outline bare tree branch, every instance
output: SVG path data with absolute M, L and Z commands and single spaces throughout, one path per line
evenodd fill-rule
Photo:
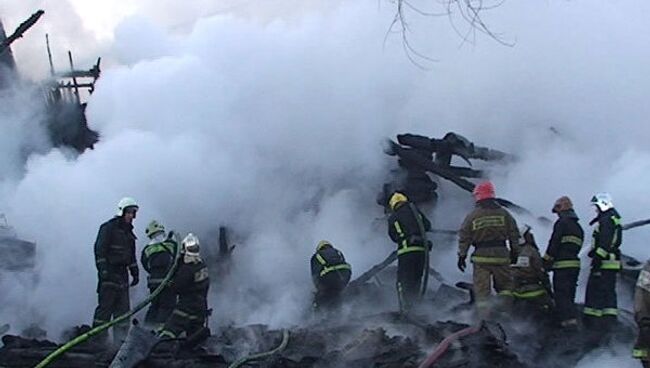
M 507 0 L 431 0 L 432 6 L 439 7 L 441 11 L 426 10 L 414 4 L 412 0 L 389 0 L 395 7 L 395 14 L 385 36 L 384 45 L 390 34 L 400 34 L 403 50 L 411 62 L 423 69 L 428 69 L 425 64 L 437 61 L 420 52 L 409 42 L 409 25 L 407 18 L 410 13 L 425 17 L 447 17 L 453 30 L 461 39 L 461 46 L 466 43 L 475 44 L 477 39 L 477 33 L 485 35 L 502 45 L 512 47 L 515 43 L 506 41 L 501 34 L 495 33 L 482 18 L 484 13 L 498 8 Z M 462 24 L 456 23 L 459 18 Z

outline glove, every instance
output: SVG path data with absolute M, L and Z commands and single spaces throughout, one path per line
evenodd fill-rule
M 547 258 L 543 258 L 542 262 L 544 270 L 547 272 L 551 270 L 552 268 L 553 262 L 552 260 Z
M 131 286 L 136 286 L 139 282 L 139 272 L 137 266 L 129 269 L 130 272 L 132 277 L 132 281 L 130 285 Z
M 429 251 L 431 251 L 433 246 L 433 243 L 429 240 L 427 240 L 426 245 L 427 246 Z
M 136 286 L 139 282 L 139 276 L 136 272 L 136 274 L 132 275 L 132 283 L 131 281 L 130 286 Z
M 464 272 L 467 266 L 466 263 L 466 256 L 460 256 L 459 254 L 458 259 L 457 266 L 460 271 L 463 272 Z

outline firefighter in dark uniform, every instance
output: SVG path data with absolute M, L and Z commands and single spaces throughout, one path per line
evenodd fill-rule
M 207 296 L 210 282 L 208 270 L 199 253 L 199 239 L 190 232 L 182 241 L 182 256 L 170 286 L 178 298 L 177 303 L 170 316 L 157 335 L 162 338 L 177 338 L 184 331 L 187 337 L 193 336 L 203 330 L 208 316 Z
M 431 224 L 424 214 L 400 192 L 394 192 L 389 201 L 389 206 L 392 212 L 388 219 L 388 232 L 390 237 L 397 245 L 398 266 L 397 275 L 397 288 L 400 311 L 404 313 L 408 312 L 416 302 L 420 300 L 424 292 L 422 288 L 426 264 L 428 259 L 427 255 L 429 243 L 426 239 L 426 232 L 431 229 Z
M 315 311 L 324 308 L 331 308 L 337 306 L 340 301 L 340 295 L 350 280 L 351 276 L 351 267 L 346 261 L 342 252 L 332 246 L 330 242 L 323 240 L 317 244 L 316 252 L 311 258 L 310 262 L 312 279 L 316 289 L 313 305 Z
M 94 248 L 95 261 L 98 272 L 98 305 L 94 314 L 93 327 L 106 323 L 129 311 L 130 307 L 129 294 L 129 272 L 132 278 L 131 286 L 137 285 L 139 281 L 139 272 L 135 255 L 135 245 L 136 237 L 133 231 L 132 223 L 136 216 L 138 206 L 134 198 L 126 197 L 119 201 L 117 215 L 100 226 Z M 127 319 L 123 322 L 114 326 L 113 337 L 115 343 L 120 343 L 124 340 L 129 327 Z
M 150 240 L 149 244 L 142 250 L 141 257 L 141 261 L 143 268 L 150 274 L 147 278 L 147 283 L 150 293 L 153 293 L 161 284 L 173 264 L 178 247 L 177 243 L 174 239 L 174 232 L 166 234 L 164 226 L 158 222 L 154 220 L 147 227 L 145 231 Z M 160 327 L 165 323 L 172 312 L 176 304 L 176 295 L 170 287 L 165 287 L 152 302 L 145 317 L 145 323 L 154 327 Z
M 543 261 L 530 226 L 524 225 L 520 230 L 521 237 L 519 241 L 519 245 L 515 246 L 516 262 L 511 265 L 514 285 L 513 292 L 515 310 L 527 317 L 531 317 L 537 321 L 542 321 L 548 317 L 552 307 L 552 299 L 550 293 L 551 288 L 549 279 L 543 265 Z
M 575 303 L 575 297 L 580 267 L 579 253 L 583 244 L 584 233 L 569 197 L 563 196 L 556 200 L 552 210 L 559 217 L 554 225 L 553 230 L 544 258 L 545 268 L 553 271 L 553 283 L 555 306 L 554 313 L 562 328 L 577 328 L 577 313 Z
M 639 330 L 637 340 L 634 347 L 633 356 L 641 361 L 644 368 L 650 368 L 650 261 L 647 261 L 643 269 L 640 273 L 636 283 L 634 299 L 634 316 Z
M 598 215 L 590 224 L 594 224 L 592 248 L 588 255 L 592 258 L 591 270 L 588 281 L 583 312 L 585 316 L 586 325 L 598 331 L 602 331 L 613 326 L 617 319 L 618 313 L 617 305 L 616 284 L 617 275 L 621 268 L 620 255 L 620 248 L 622 241 L 622 233 L 621 218 L 614 206 L 610 195 L 606 193 L 599 193 L 592 198 L 591 202 L 596 208 Z
M 512 215 L 495 200 L 495 188 L 491 182 L 487 181 L 477 185 L 473 192 L 476 202 L 476 207 L 465 219 L 459 231 L 458 268 L 463 273 L 466 267 L 466 259 L 470 246 L 474 245 L 475 249 L 471 257 L 473 265 L 473 282 L 477 311 L 480 318 L 486 319 L 491 317 L 491 292 L 493 286 L 501 302 L 506 307 L 512 304 L 513 281 L 510 266 L 513 249 L 519 243 L 519 233 L 516 222 Z

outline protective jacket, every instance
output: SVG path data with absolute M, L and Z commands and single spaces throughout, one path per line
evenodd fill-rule
M 422 226 L 422 231 L 426 232 L 431 229 L 431 224 L 424 214 L 419 210 L 411 202 L 404 202 L 397 205 L 394 211 L 388 218 L 388 232 L 390 237 L 398 246 L 398 256 L 412 252 L 424 252 L 425 250 L 425 236 L 420 229 L 420 223 Z
M 548 297 L 548 292 L 550 289 L 550 284 L 548 276 L 544 270 L 542 259 L 536 247 L 530 244 L 523 244 L 525 245 L 515 247 L 517 258 L 517 262 L 512 265 L 514 284 L 513 297 L 521 299 L 533 299 L 543 297 Z
M 175 310 L 180 310 L 190 314 L 205 317 L 207 312 L 207 295 L 210 283 L 208 270 L 204 262 L 199 258 L 197 261 L 188 263 L 181 262 L 172 280 L 171 287 L 174 292 L 178 295 L 178 302 Z
M 584 232 L 578 221 L 579 220 L 574 210 L 566 210 L 559 212 L 559 216 L 554 225 L 552 234 L 548 244 L 544 260 L 548 262 L 553 270 L 566 269 L 572 268 L 576 269 L 580 269 L 580 262 L 578 256 L 584 240 Z
M 149 274 L 147 281 L 150 289 L 154 289 L 161 283 L 172 264 L 174 259 L 175 253 L 178 248 L 177 244 L 170 236 L 167 239 L 161 242 L 151 242 L 142 250 L 140 259 L 143 267 Z
M 204 262 L 198 256 L 188 257 L 186 254 L 181 261 L 175 273 L 170 285 L 171 289 L 178 297 L 178 301 L 171 315 L 159 333 L 160 337 L 176 338 L 184 331 L 189 337 L 202 329 L 208 316 L 207 295 L 209 288 L 209 277 L 208 270 Z
M 613 208 L 601 213 L 593 222 L 597 223 L 593 231 L 592 249 L 589 254 L 592 259 L 592 267 L 599 268 L 603 270 L 619 271 L 621 269 L 620 256 L 620 248 L 622 241 L 622 231 L 621 218 L 616 210 Z
M 133 224 L 125 223 L 121 217 L 115 217 L 101 225 L 97 237 L 94 247 L 95 261 L 99 276 L 99 283 L 107 285 L 127 289 L 129 284 L 127 270 L 128 269 L 133 277 L 138 277 L 138 268 L 135 255 L 135 242 L 137 238 L 133 232 Z
M 507 246 L 507 242 L 509 242 L 511 249 L 518 244 L 519 234 L 516 222 L 510 213 L 499 205 L 494 199 L 487 199 L 476 202 L 476 207 L 465 219 L 459 231 L 459 245 L 458 256 L 465 258 L 471 245 L 475 246 L 475 250 L 471 258 L 472 262 L 478 264 L 507 265 L 511 262 L 511 254 Z
M 351 276 L 351 267 L 346 261 L 342 252 L 330 245 L 324 247 L 316 252 L 310 259 L 312 279 L 316 288 L 320 289 L 324 287 L 329 287 L 337 289 L 343 289 L 349 281 Z

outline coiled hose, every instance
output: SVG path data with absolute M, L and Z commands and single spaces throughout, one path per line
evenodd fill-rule
M 148 305 L 158 296 L 171 280 L 178 266 L 180 258 L 180 253 L 178 247 L 178 242 L 175 251 L 174 260 L 172 265 L 168 271 L 160 285 L 152 292 L 150 296 L 141 302 L 128 312 L 108 322 L 93 328 L 87 332 L 74 338 L 51 353 L 33 368 L 42 368 L 47 366 L 63 354 L 75 346 L 82 343 L 103 332 L 112 326 L 128 319 L 132 316 L 137 313 Z
M 275 354 L 285 349 L 288 343 L 289 339 L 289 334 L 288 330 L 284 329 L 283 334 L 282 340 L 279 346 L 278 346 L 272 350 L 265 352 L 252 355 L 242 358 L 229 365 L 228 368 L 237 368 L 248 362 L 258 360 Z

